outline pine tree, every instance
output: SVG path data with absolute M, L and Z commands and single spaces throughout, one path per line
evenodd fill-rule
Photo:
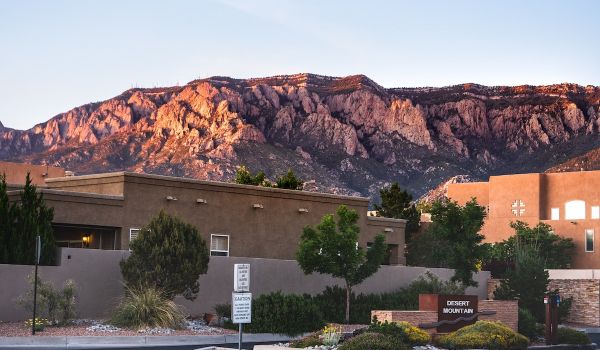
M 290 168 L 287 173 L 284 175 L 277 178 L 276 183 L 277 188 L 296 190 L 302 190 L 303 188 L 303 182 L 301 179 L 297 178 L 293 171 Z
M 131 254 L 128 259 L 121 262 L 120 266 L 123 277 L 127 285 L 132 288 L 138 288 L 155 287 L 161 290 L 170 300 L 177 295 L 182 295 L 189 300 L 194 300 L 199 292 L 199 276 L 207 272 L 209 260 L 209 252 L 206 244 L 195 227 L 162 211 L 149 222 L 150 223 L 141 230 L 137 238 L 130 243 Z
M 9 263 L 9 246 L 11 234 L 10 231 L 13 225 L 12 211 L 11 206 L 8 200 L 6 178 L 4 174 L 0 178 L 0 264 L 5 264 Z
M 56 257 L 56 248 L 52 225 L 52 221 L 54 217 L 54 212 L 53 208 L 47 207 L 44 201 L 42 193 L 38 193 L 36 186 L 33 185 L 29 175 L 27 173 L 25 185 L 22 190 L 20 196 L 20 200 L 12 206 L 12 215 L 14 215 L 14 224 L 10 232 L 10 238 L 9 261 L 13 264 L 35 264 L 36 235 L 40 235 L 42 248 L 41 254 L 40 264 L 47 265 L 51 265 L 55 263 Z
M 373 204 L 378 216 L 407 220 L 405 232 L 405 242 L 408 244 L 415 233 L 419 230 L 420 220 L 420 214 L 413 202 L 413 196 L 405 190 L 402 190 L 397 182 L 394 182 L 391 186 L 380 189 L 381 205 Z

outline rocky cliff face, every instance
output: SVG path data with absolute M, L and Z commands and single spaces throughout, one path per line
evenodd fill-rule
M 25 131 L 0 128 L 0 159 L 59 165 L 79 173 L 125 170 L 230 181 L 237 165 L 246 164 L 252 169 L 263 169 L 271 178 L 291 167 L 307 181 L 311 189 L 336 193 L 371 195 L 381 186 L 392 181 L 398 181 L 419 195 L 455 174 L 467 174 L 474 178 L 481 178 L 491 174 L 519 171 L 540 171 L 599 146 L 600 88 L 566 84 L 547 86 L 490 87 L 470 84 L 441 88 L 407 88 L 385 89 L 363 75 L 337 78 L 305 74 L 245 80 L 217 77 L 193 81 L 181 87 L 129 90 L 112 99 L 78 107 Z

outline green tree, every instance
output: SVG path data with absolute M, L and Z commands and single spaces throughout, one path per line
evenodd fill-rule
M 544 318 L 544 308 L 543 299 L 547 292 L 547 288 L 549 283 L 549 276 L 544 267 L 544 261 L 538 254 L 539 247 L 522 239 L 517 239 L 515 245 L 514 258 L 515 256 L 515 268 L 511 270 L 507 273 L 507 278 L 502 280 L 500 285 L 494 292 L 494 298 L 500 300 L 511 300 L 518 299 L 519 307 L 527 310 L 533 314 L 537 320 L 541 322 Z
M 377 235 L 373 243 L 366 251 L 357 245 L 360 231 L 357 222 L 359 217 L 357 212 L 342 205 L 337 210 L 337 222 L 332 214 L 325 215 L 316 229 L 309 226 L 305 227 L 302 235 L 297 253 L 297 260 L 300 266 L 307 275 L 316 272 L 344 279 L 346 290 L 346 303 L 345 320 L 349 323 L 350 299 L 353 286 L 359 284 L 378 270 L 384 259 L 386 252 L 385 237 L 381 234 Z
M 528 224 L 521 221 L 511 222 L 510 227 L 515 230 L 515 235 L 499 243 L 494 244 L 491 255 L 491 260 L 507 262 L 514 264 L 516 257 L 516 248 L 518 241 L 522 244 L 527 244 L 536 249 L 536 253 L 541 259 L 546 269 L 563 269 L 568 267 L 572 261 L 575 248 L 575 244 L 571 238 L 565 238 L 555 234 L 551 226 L 544 223 L 540 223 L 531 229 Z
M 486 256 L 487 251 L 486 246 L 482 243 L 484 236 L 479 233 L 485 218 L 485 208 L 477 204 L 477 200 L 473 199 L 463 206 L 451 201 L 438 201 L 433 203 L 431 208 L 432 222 L 427 231 L 413 238 L 408 247 L 410 262 L 429 267 L 445 267 L 454 269 L 455 273 L 451 280 L 459 282 L 466 286 L 477 286 L 477 282 L 473 280 L 472 274 L 478 270 L 477 266 L 481 263 Z
M 9 264 L 9 249 L 11 234 L 11 229 L 13 226 L 13 218 L 11 206 L 8 199 L 7 190 L 7 186 L 5 174 L 0 177 L 0 264 Z
M 405 242 L 409 242 L 411 238 L 419 229 L 421 215 L 414 204 L 412 195 L 405 190 L 402 190 L 397 182 L 394 182 L 391 186 L 380 189 L 381 205 L 374 204 L 374 207 L 377 212 L 377 216 L 407 220 L 407 223 L 405 233 Z
M 257 174 L 253 175 L 247 167 L 242 165 L 237 169 L 235 179 L 235 183 L 240 184 L 252 185 L 256 186 L 271 187 L 271 183 L 266 179 L 266 175 L 263 171 L 259 171 Z
M 294 172 L 290 169 L 289 169 L 287 173 L 283 176 L 279 176 L 276 180 L 276 184 L 277 188 L 289 189 L 294 190 L 302 190 L 303 186 L 303 181 L 295 176 Z
M 131 254 L 127 260 L 120 261 L 121 271 L 126 284 L 131 288 L 155 287 L 162 291 L 171 299 L 178 295 L 182 295 L 189 300 L 194 300 L 199 292 L 199 276 L 207 272 L 209 260 L 209 252 L 206 244 L 195 227 L 161 211 L 158 215 L 153 218 L 148 225 L 141 230 L 137 238 L 130 243 Z
M 32 183 L 29 174 L 27 174 L 25 185 L 20 193 L 20 200 L 12 205 L 13 226 L 9 229 L 10 237 L 9 261 L 13 264 L 35 264 L 35 239 L 36 235 L 40 235 L 42 248 L 40 260 L 40 264 L 50 265 L 55 263 L 56 255 L 56 246 L 52 226 L 51 224 L 54 217 L 54 212 L 53 208 L 47 207 L 43 198 L 43 194 L 37 192 L 37 188 Z

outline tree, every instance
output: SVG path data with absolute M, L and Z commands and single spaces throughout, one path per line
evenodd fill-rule
M 486 255 L 487 251 L 486 246 L 482 243 L 484 236 L 479 233 L 485 218 L 485 208 L 478 205 L 476 200 L 472 199 L 463 206 L 451 201 L 438 201 L 433 203 L 431 208 L 432 222 L 427 232 L 417 235 L 409 244 L 408 250 L 411 263 L 424 263 L 423 265 L 431 267 L 446 267 L 454 269 L 455 273 L 451 280 L 460 282 L 466 286 L 477 286 L 477 282 L 473 280 L 472 275 Z
M 411 238 L 419 229 L 421 215 L 414 204 L 412 195 L 405 190 L 402 190 L 397 182 L 394 182 L 391 186 L 380 189 L 381 205 L 374 204 L 374 207 L 377 212 L 377 216 L 407 220 L 407 223 L 405 233 L 405 242 L 409 242 Z
M 42 193 L 38 193 L 36 187 L 32 183 L 29 174 L 27 174 L 25 185 L 21 191 L 19 201 L 13 204 L 9 210 L 11 213 L 13 225 L 8 229 L 10 246 L 9 253 L 9 262 L 13 264 L 35 264 L 35 239 L 36 235 L 40 235 L 42 248 L 40 260 L 40 264 L 49 265 L 54 264 L 56 257 L 56 249 L 53 231 L 51 223 L 54 217 L 54 213 L 53 208 L 47 207 L 44 201 Z
M 337 222 L 332 214 L 325 215 L 316 229 L 309 226 L 305 227 L 302 235 L 297 253 L 297 260 L 306 275 L 315 272 L 331 275 L 344 280 L 346 289 L 346 303 L 345 320 L 349 323 L 350 299 L 353 286 L 359 284 L 378 270 L 384 259 L 386 251 L 385 237 L 381 234 L 377 235 L 373 243 L 366 251 L 358 245 L 358 241 L 360 230 L 356 223 L 359 217 L 356 211 L 342 205 L 337 210 Z
M 493 246 L 490 260 L 494 262 L 498 261 L 507 262 L 509 266 L 514 264 L 516 257 L 516 248 L 518 243 L 527 244 L 536 249 L 536 253 L 541 259 L 546 269 L 563 269 L 568 267 L 571 263 L 575 248 L 572 238 L 564 238 L 554 233 L 551 226 L 544 223 L 540 223 L 531 229 L 528 224 L 520 221 L 511 222 L 510 226 L 515 230 L 515 235 Z
M 13 218 L 11 206 L 8 199 L 7 190 L 7 186 L 5 174 L 0 177 L 0 264 L 9 264 L 9 251 L 10 239 L 12 235 L 10 232 L 13 226 Z
M 262 171 L 258 172 L 256 175 L 252 175 L 252 174 L 246 166 L 242 165 L 236 171 L 235 183 L 240 184 L 252 185 L 256 186 L 271 187 L 271 183 L 266 179 L 266 174 Z
M 518 299 L 519 307 L 527 310 L 533 314 L 538 321 L 542 321 L 544 317 L 544 308 L 543 299 L 547 292 L 547 288 L 549 283 L 549 276 L 544 267 L 544 261 L 538 254 L 539 246 L 520 238 L 516 239 L 514 254 L 515 260 L 515 268 L 508 271 L 507 278 L 502 280 L 500 285 L 494 292 L 494 298 L 500 300 L 511 300 Z
M 287 173 L 285 175 L 277 177 L 276 184 L 277 188 L 289 189 L 294 190 L 302 190 L 303 186 L 303 181 L 296 177 L 294 173 L 290 168 Z
M 161 290 L 171 299 L 178 295 L 182 295 L 189 300 L 194 300 L 199 292 L 199 276 L 207 272 L 209 260 L 209 252 L 206 244 L 195 227 L 162 211 L 153 218 L 148 225 L 141 230 L 137 238 L 130 243 L 131 254 L 127 260 L 120 261 L 121 271 L 126 284 L 132 288 L 145 288 L 155 287 Z

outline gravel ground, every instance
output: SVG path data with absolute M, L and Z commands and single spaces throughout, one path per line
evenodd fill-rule
M 222 328 L 206 326 L 202 320 L 188 320 L 184 329 L 176 330 L 165 328 L 154 328 L 137 331 L 123 329 L 105 324 L 101 321 L 97 320 L 75 320 L 72 325 L 64 326 L 60 327 L 56 326 L 49 326 L 45 327 L 44 331 L 36 332 L 36 335 L 43 336 L 143 336 L 154 335 L 159 336 L 170 335 L 174 336 L 183 335 L 206 335 L 235 334 L 236 331 Z M 31 336 L 31 329 L 22 322 L 0 322 L 0 336 Z

